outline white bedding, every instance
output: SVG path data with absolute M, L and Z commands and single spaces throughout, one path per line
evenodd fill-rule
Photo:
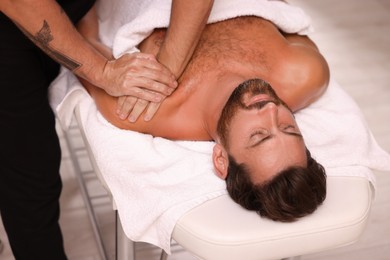
M 61 74 L 51 86 L 51 100 L 61 124 L 66 129 L 69 124 L 75 107 L 80 106 L 82 123 L 86 133 L 88 141 L 101 173 L 114 198 L 125 233 L 131 240 L 149 242 L 170 252 L 170 236 L 176 222 L 184 213 L 203 202 L 226 193 L 224 182 L 215 176 L 211 161 L 212 142 L 175 142 L 138 133 L 119 129 L 109 124 L 98 112 L 94 103 L 75 77 L 64 68 Z M 375 183 L 371 169 L 390 170 L 390 156 L 378 146 L 366 124 L 361 112 L 353 100 L 345 93 L 335 81 L 331 80 L 328 90 L 318 101 L 296 114 L 296 118 L 305 139 L 306 143 L 314 158 L 324 165 L 328 175 L 347 176 L 361 176 Z M 143 34 L 122 34 L 124 27 L 131 28 L 126 24 L 131 19 L 123 14 L 123 8 L 119 8 L 121 1 L 104 1 L 110 3 L 102 15 L 102 34 L 106 35 L 106 43 L 121 41 L 117 50 L 117 55 L 124 51 L 134 51 L 134 44 L 151 32 L 143 29 Z M 299 9 L 291 9 L 276 1 L 257 1 L 255 6 L 266 6 L 269 13 L 275 14 L 273 18 L 279 25 L 289 20 L 295 32 L 307 32 L 310 28 L 310 19 Z M 232 5 L 236 3 L 235 7 L 230 6 L 229 10 L 247 10 L 243 1 L 225 1 Z M 138 10 L 153 1 L 130 1 L 139 4 Z M 168 21 L 169 9 L 160 7 L 159 15 L 163 16 L 162 10 L 166 9 L 164 21 Z M 213 13 L 220 15 L 220 10 L 224 10 L 220 0 L 215 3 L 222 9 L 213 9 Z M 254 13 L 253 1 L 247 1 L 251 11 L 249 15 Z M 112 26 L 119 31 L 115 36 L 111 30 L 105 33 Z M 123 50 L 128 41 L 133 43 Z M 170 1 L 158 1 L 158 5 L 165 3 Z M 155 21 L 161 26 L 159 19 L 150 19 Z M 109 17 L 118 17 L 110 22 Z M 117 10 L 119 15 L 111 14 Z M 147 24 L 148 29 L 154 24 Z

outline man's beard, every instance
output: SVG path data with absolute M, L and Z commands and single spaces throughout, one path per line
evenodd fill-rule
M 231 121 L 238 109 L 250 110 L 253 109 L 261 109 L 267 104 L 271 102 L 277 105 L 282 105 L 288 108 L 288 106 L 280 99 L 272 88 L 268 83 L 261 79 L 250 79 L 240 84 L 232 93 L 224 107 L 219 118 L 217 126 L 217 133 L 220 138 L 221 144 L 228 148 L 228 137 L 230 126 Z M 271 98 L 266 100 L 256 102 L 248 106 L 244 104 L 243 98 L 247 95 L 251 97 L 261 94 L 266 94 Z

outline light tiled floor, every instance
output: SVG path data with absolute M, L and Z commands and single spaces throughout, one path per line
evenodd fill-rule
M 329 62 L 333 76 L 359 104 L 374 135 L 383 148 L 390 152 L 390 0 L 346 0 L 342 1 L 330 0 L 289 0 L 294 4 L 303 7 L 312 18 L 316 33 L 311 36 L 317 44 Z M 63 158 L 61 169 L 64 185 L 61 203 L 62 208 L 61 223 L 64 235 L 66 250 L 70 260 L 101 260 L 100 256 L 80 190 L 74 175 L 74 167 L 70 158 L 65 141 L 61 138 L 63 148 Z M 361 239 L 353 245 L 329 251 L 302 257 L 303 260 L 364 260 L 368 259 L 379 260 L 390 260 L 390 173 L 375 172 L 377 179 L 377 192 L 369 224 Z M 108 251 L 110 259 L 114 259 L 114 246 L 115 236 L 114 232 L 115 218 L 108 200 L 100 197 L 94 203 L 103 236 L 103 241 Z M 147 244 L 138 244 L 137 253 L 142 260 L 153 260 L 159 258 L 159 251 L 153 250 Z M 175 246 L 170 260 L 188 260 L 194 258 L 179 246 Z M 5 244 L 4 250 L 0 255 L 0 259 L 13 260 L 2 225 L 0 225 L 0 237 Z M 101 194 L 105 191 L 91 180 L 89 184 L 94 194 Z M 82 153 L 79 157 L 86 160 L 86 155 Z M 63 133 L 58 131 L 62 138 Z

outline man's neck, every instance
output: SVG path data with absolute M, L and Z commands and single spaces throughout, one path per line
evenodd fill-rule
M 206 89 L 205 97 L 203 101 L 203 105 L 207 108 L 203 116 L 206 130 L 212 138 L 213 140 L 217 140 L 217 125 L 222 111 L 227 101 L 237 86 L 247 79 L 237 73 L 225 73 L 225 74 L 215 79 L 215 84 L 208 84 L 213 87 Z

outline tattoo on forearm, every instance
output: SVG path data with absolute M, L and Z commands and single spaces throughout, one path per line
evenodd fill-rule
M 36 33 L 35 40 L 45 46 L 48 46 L 51 40 L 52 41 L 54 39 L 52 35 L 51 36 L 51 31 L 49 26 L 46 20 L 45 19 L 42 27 L 38 33 Z
M 78 62 L 52 48 L 49 43 L 54 40 L 50 27 L 46 20 L 44 20 L 42 28 L 35 35 L 33 35 L 17 24 L 17 25 L 27 37 L 31 40 L 47 54 L 62 65 L 69 69 L 69 70 L 74 71 L 82 65 Z

